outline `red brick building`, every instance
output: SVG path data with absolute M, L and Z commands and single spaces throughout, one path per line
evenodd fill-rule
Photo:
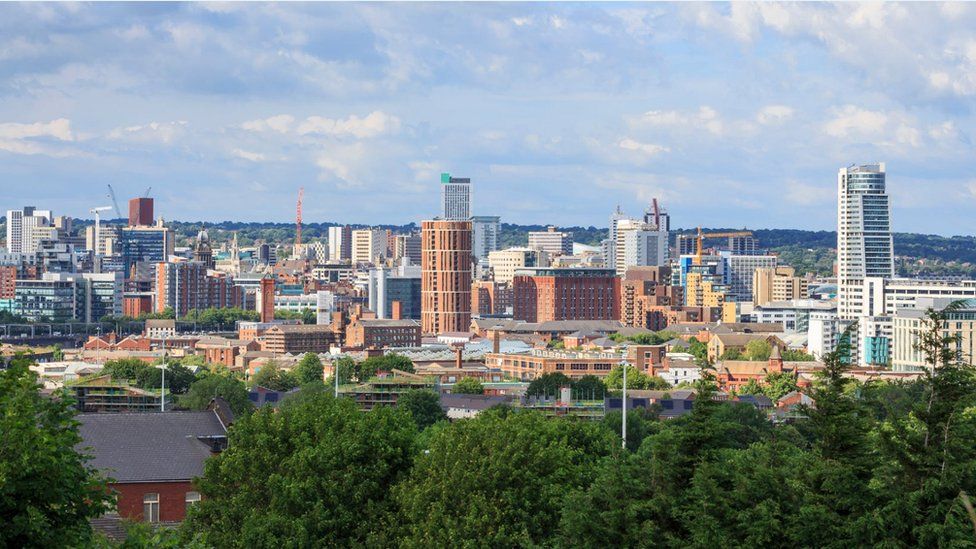
M 185 518 L 187 508 L 200 500 L 200 492 L 191 484 L 194 477 L 202 476 L 205 460 L 226 448 L 226 430 L 234 416 L 219 403 L 210 410 L 201 412 L 85 413 L 77 415 L 82 441 L 78 448 L 88 448 L 93 457 L 91 465 L 115 480 L 109 486 L 117 495 L 117 511 L 120 519 L 150 522 L 179 522 Z
M 391 319 L 364 319 L 354 318 L 350 322 L 345 331 L 346 338 L 345 347 L 362 349 L 371 348 L 402 347 L 419 347 L 421 343 L 421 333 L 420 324 L 414 320 L 406 319 L 399 320 Z
M 152 198 L 144 197 L 134 198 L 129 200 L 129 226 L 148 226 L 153 225 L 154 207 L 154 202 Z
M 471 321 L 472 249 L 472 225 L 470 221 L 443 220 L 428 220 L 422 222 L 421 245 L 421 322 L 423 333 L 436 334 L 467 331 Z
M 234 285 L 232 277 L 215 271 L 209 271 L 204 263 L 193 261 L 182 261 L 156 264 L 155 282 L 154 286 L 156 295 L 155 312 L 161 312 L 167 308 L 172 308 L 181 317 L 186 315 L 189 310 L 197 309 L 240 307 L 242 303 L 242 292 L 240 287 Z
M 0 299 L 15 299 L 15 293 L 17 273 L 17 268 L 14 266 L 0 266 Z
M 514 319 L 529 322 L 544 322 L 558 320 L 618 320 L 620 285 L 614 269 L 567 268 L 538 268 L 518 271 L 513 280 L 513 305 Z
M 472 286 L 471 298 L 472 302 L 471 309 L 472 315 L 477 316 L 502 315 L 512 306 L 513 298 L 512 289 L 510 285 L 493 281 L 483 281 L 479 280 L 474 282 Z

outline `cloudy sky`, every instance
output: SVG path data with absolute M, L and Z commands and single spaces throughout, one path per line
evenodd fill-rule
M 887 161 L 896 230 L 972 235 L 976 199 L 976 5 L 970 4 L 295 4 L 1 4 L 0 9 L 0 210 L 30 204 L 77 216 L 106 203 L 105 184 L 112 184 L 124 199 L 151 188 L 160 216 L 185 220 L 292 220 L 298 187 L 305 187 L 305 220 L 362 223 L 406 223 L 437 213 L 439 172 L 471 177 L 475 184 L 475 214 L 496 214 L 511 222 L 603 226 L 616 203 L 635 216 L 656 196 L 671 210 L 675 226 L 788 227 L 830 229 L 834 225 L 836 169 L 849 163 Z

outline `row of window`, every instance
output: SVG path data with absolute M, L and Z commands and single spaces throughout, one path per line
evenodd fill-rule
M 160 522 L 160 497 L 159 493 L 145 493 L 143 499 L 143 519 L 147 522 Z M 185 493 L 185 504 L 187 511 L 193 505 L 197 503 L 201 500 L 200 492 L 190 491 Z

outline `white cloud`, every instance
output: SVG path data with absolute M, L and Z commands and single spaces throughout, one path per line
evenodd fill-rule
M 281 114 L 264 119 L 253 120 L 245 122 L 240 126 L 246 130 L 259 132 L 272 131 L 280 133 L 286 133 L 290 130 L 291 126 L 295 120 L 293 116 L 285 114 Z
M 895 129 L 895 138 L 898 143 L 910 145 L 913 147 L 919 147 L 922 145 L 921 140 L 920 133 L 917 129 L 906 124 L 902 123 Z
M 358 142 L 347 146 L 333 147 L 321 153 L 316 159 L 316 164 L 320 169 L 320 179 L 324 181 L 332 180 L 337 182 L 339 187 L 346 188 L 363 186 L 363 170 L 367 168 L 371 161 L 376 161 L 375 156 L 371 157 L 363 143 Z
M 264 154 L 247 151 L 237 148 L 232 151 L 232 155 L 239 158 L 253 162 L 263 162 L 266 158 Z
M 367 138 L 385 134 L 396 133 L 400 127 L 400 121 L 397 117 L 378 111 L 374 111 L 363 118 L 353 115 L 345 119 L 332 119 L 314 116 L 308 118 L 298 126 L 297 131 L 300 135 L 313 134 L 319 134 L 337 136 L 351 136 L 359 138 Z
M 520 27 L 532 24 L 532 17 L 514 17 L 510 19 L 512 23 L 517 26 Z
M 667 111 L 649 111 L 645 113 L 636 120 L 637 124 L 661 127 L 690 128 L 699 128 L 704 129 L 713 134 L 718 135 L 723 132 L 724 125 L 717 111 L 709 106 L 705 105 L 700 107 L 697 113 L 689 113 L 671 110 Z
M 45 145 L 43 141 L 53 139 L 59 141 L 74 141 L 74 136 L 71 131 L 69 119 L 60 118 L 49 122 L 39 122 L 30 124 L 16 123 L 0 123 L 0 150 L 24 155 L 43 154 L 51 156 L 64 156 L 72 153 Z
M 834 196 L 832 187 L 828 187 L 811 185 L 795 181 L 788 181 L 785 187 L 785 200 L 796 205 L 807 206 L 811 206 L 819 204 L 832 202 Z
M 116 128 L 110 131 L 107 135 L 109 139 L 134 142 L 153 143 L 151 142 L 168 144 L 184 134 L 188 121 L 158 122 L 154 121 L 144 125 L 138 125 Z
M 756 120 L 761 124 L 765 125 L 785 122 L 793 117 L 794 111 L 791 107 L 783 105 L 767 105 L 760 110 L 756 116 Z
M 847 105 L 841 108 L 833 110 L 833 118 L 824 124 L 823 129 L 826 134 L 835 137 L 847 137 L 852 134 L 871 135 L 882 132 L 888 120 L 888 116 L 884 112 L 867 110 L 851 105 Z
M 669 147 L 653 144 L 648 144 L 639 142 L 630 138 L 625 138 L 618 143 L 619 147 L 629 151 L 637 151 L 649 156 L 653 156 L 665 152 L 670 152 Z

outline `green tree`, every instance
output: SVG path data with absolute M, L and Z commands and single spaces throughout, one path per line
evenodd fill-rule
M 771 354 L 772 347 L 769 341 L 762 339 L 755 339 L 747 343 L 745 349 L 745 355 L 747 360 L 756 361 L 768 361 Z
M 42 397 L 36 375 L 29 370 L 30 358 L 22 354 L 16 356 L 6 370 L 0 370 L 0 493 L 0 547 L 34 547 L 83 546 L 93 542 L 89 520 L 99 516 L 110 509 L 114 501 L 105 479 L 89 465 L 90 456 L 78 452 L 77 447 L 82 443 L 70 397 L 65 393 L 53 398 Z
M 572 386 L 572 380 L 560 372 L 550 372 L 542 375 L 531 381 L 526 390 L 526 395 L 532 396 L 559 397 L 561 387 Z
M 743 360 L 744 356 L 740 350 L 736 348 L 730 348 L 725 350 L 719 358 L 719 360 Z
M 797 382 L 796 375 L 792 372 L 771 372 L 764 378 L 763 393 L 775 402 L 777 400 L 790 392 L 800 390 Z
M 321 361 L 316 353 L 305 353 L 296 366 L 294 372 L 299 384 L 316 383 L 323 383 L 324 369 Z
M 288 391 L 298 386 L 298 381 L 293 373 L 282 370 L 276 361 L 269 359 L 250 379 L 250 385 L 252 388 L 261 387 L 275 391 Z
M 52 361 L 64 361 L 64 354 L 62 346 L 59 344 L 55 344 L 52 349 Z
M 408 412 L 421 431 L 440 421 L 447 419 L 447 415 L 441 406 L 439 397 L 437 393 L 431 390 L 412 390 L 400 395 L 397 399 L 397 408 L 402 409 Z
M 179 395 L 185 393 L 196 379 L 195 374 L 188 368 L 178 362 L 172 362 L 168 364 L 165 374 L 165 378 L 166 388 L 169 393 Z M 140 388 L 147 389 L 157 389 L 161 388 L 162 378 L 161 369 L 154 365 L 152 366 L 145 366 L 136 373 L 136 383 Z
M 645 390 L 643 389 L 664 390 L 670 389 L 671 385 L 661 378 L 657 376 L 649 376 L 640 371 L 632 365 L 627 364 L 627 383 L 628 389 Z M 605 383 L 608 390 L 612 392 L 618 392 L 622 391 L 623 385 L 623 366 L 618 365 L 609 372 L 605 379 Z
M 606 392 L 606 384 L 599 378 L 592 375 L 586 375 L 579 379 L 575 380 L 571 383 L 572 393 L 573 398 L 579 400 L 600 400 L 604 399 Z
M 326 381 L 326 385 L 330 386 L 330 387 L 335 385 L 335 373 L 338 372 L 340 384 L 346 384 L 351 383 L 355 374 L 356 367 L 356 363 L 352 358 L 345 356 L 334 359 L 332 364 L 333 368 L 333 373 Z
M 306 308 L 302 310 L 301 316 L 303 324 L 309 325 L 313 325 L 317 323 L 317 316 L 315 312 L 311 309 Z
M 688 353 L 694 356 L 697 362 L 701 364 L 707 361 L 708 350 L 706 345 L 698 340 L 696 337 L 691 337 L 688 341 L 689 345 L 688 349 Z
M 144 361 L 134 358 L 123 358 L 119 359 L 106 361 L 101 372 L 102 375 L 109 374 L 113 380 L 120 381 L 134 381 L 138 379 L 139 375 L 149 367 Z
M 229 373 L 211 373 L 201 377 L 192 383 L 187 392 L 178 398 L 178 406 L 193 410 L 205 410 L 213 398 L 219 397 L 227 401 L 236 417 L 243 415 L 253 410 L 253 405 L 249 399 L 247 389 L 242 381 Z
M 787 349 L 782 352 L 782 357 L 784 361 L 793 362 L 806 362 L 815 361 L 815 357 L 801 350 Z
M 197 482 L 203 497 L 183 525 L 186 538 L 198 535 L 205 544 L 216 547 L 284 547 L 362 546 L 388 531 L 386 518 L 391 510 L 390 489 L 409 470 L 415 450 L 416 425 L 406 412 L 383 406 L 363 414 L 351 400 L 334 398 L 324 391 L 283 403 L 276 411 L 266 407 L 237 421 L 229 433 L 229 448 L 206 463 L 204 475 Z M 381 540 L 371 542 L 382 546 L 389 543 Z
M 457 381 L 451 388 L 452 393 L 457 394 L 463 394 L 480 395 L 484 393 L 484 388 L 482 382 L 476 378 L 470 377 L 464 377 Z
M 552 526 L 558 520 L 567 486 L 588 486 L 592 478 L 595 464 L 614 450 L 612 434 L 596 424 L 548 418 L 536 413 L 490 410 L 472 419 L 433 428 L 427 451 L 419 456 L 408 478 L 394 490 L 403 526 L 401 545 L 417 547 L 503 547 L 552 545 L 555 533 Z

